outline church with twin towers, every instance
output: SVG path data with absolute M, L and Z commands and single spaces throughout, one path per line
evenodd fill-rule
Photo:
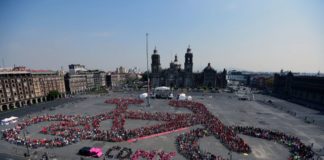
M 191 49 L 189 45 L 185 54 L 184 69 L 181 68 L 181 64 L 178 60 L 177 54 L 175 55 L 174 60 L 170 62 L 169 68 L 162 69 L 160 61 L 160 56 L 157 49 L 155 48 L 151 57 L 151 72 L 150 76 L 151 80 L 151 86 L 154 87 L 164 86 L 168 86 L 172 88 L 195 88 L 206 87 L 211 89 L 214 88 L 225 88 L 227 84 L 226 77 L 227 72 L 225 69 L 219 73 L 212 67 L 210 63 L 204 68 L 202 72 L 193 72 L 193 54 Z

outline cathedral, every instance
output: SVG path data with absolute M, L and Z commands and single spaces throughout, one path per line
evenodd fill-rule
M 212 68 L 210 63 L 205 67 L 203 71 L 199 73 L 193 73 L 193 54 L 189 45 L 185 54 L 185 59 L 184 66 L 183 70 L 179 61 L 177 55 L 175 55 L 174 60 L 170 64 L 169 68 L 165 69 L 161 69 L 160 56 L 156 48 L 155 48 L 151 57 L 152 62 L 151 65 L 151 69 L 152 73 L 150 74 L 152 87 L 164 86 L 168 86 L 172 88 L 196 88 L 200 87 L 217 88 L 225 88 L 227 84 L 226 77 L 227 73 L 225 69 L 219 73 L 214 69 Z

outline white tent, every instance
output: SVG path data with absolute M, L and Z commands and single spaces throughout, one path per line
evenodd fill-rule
M 148 94 L 147 93 L 143 93 L 139 95 L 140 100 L 141 99 L 144 99 L 148 97 Z
M 178 100 L 186 100 L 186 95 L 184 93 L 180 93 L 182 94 L 179 94 Z
M 192 96 L 187 96 L 187 100 L 191 101 L 192 100 Z

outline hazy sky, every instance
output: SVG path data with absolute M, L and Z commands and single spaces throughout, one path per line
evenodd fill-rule
M 144 70 L 146 66 L 145 33 L 149 32 L 149 54 L 152 54 L 155 45 L 161 56 L 161 63 L 163 68 L 167 68 L 175 53 L 183 65 L 186 48 L 190 43 L 194 56 L 194 70 L 200 70 L 210 62 L 215 69 L 230 68 L 258 71 L 277 71 L 281 69 L 302 72 L 316 72 L 320 70 L 324 73 L 324 0 L 318 0 L 240 0 L 236 1 L 226 0 L 117 0 L 113 1 L 77 0 L 0 0 L 0 58 L 5 60 L 6 66 L 21 65 L 36 69 L 59 69 L 62 65 L 66 70 L 69 63 L 81 63 L 92 69 L 98 68 L 106 71 L 114 69 L 121 65 L 127 67 L 138 67 Z

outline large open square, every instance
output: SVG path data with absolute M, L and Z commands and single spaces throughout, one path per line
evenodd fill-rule
M 193 96 L 193 101 L 203 103 L 208 110 L 226 126 L 250 126 L 283 132 L 288 135 L 298 137 L 306 145 L 312 145 L 315 152 L 319 154 L 324 145 L 323 116 L 316 111 L 309 109 L 274 98 L 261 95 L 256 95 L 255 101 L 240 101 L 234 94 L 228 93 L 187 93 Z M 133 142 L 124 141 L 120 142 L 110 142 L 95 140 L 82 140 L 76 143 L 60 147 L 51 148 L 39 147 L 35 149 L 30 149 L 31 159 L 40 159 L 45 152 L 52 157 L 58 159 L 79 159 L 83 156 L 78 155 L 79 149 L 85 146 L 94 147 L 101 147 L 104 153 L 110 148 L 117 146 L 130 148 L 134 154 L 136 150 L 153 151 L 163 151 L 167 153 L 175 152 L 177 154 L 171 159 L 187 159 L 177 151 L 176 139 L 180 135 L 194 129 L 200 128 L 205 129 L 203 125 L 198 124 L 187 127 L 182 127 L 183 130 L 137 140 Z M 232 152 L 226 147 L 213 135 L 203 137 L 199 139 L 196 145 L 200 145 L 200 150 L 213 154 L 218 155 L 226 159 L 245 159 L 280 160 L 288 159 L 290 155 L 288 148 L 276 142 L 244 135 L 238 134 L 248 145 L 251 149 L 251 152 L 247 154 Z M 105 103 L 105 100 L 115 98 L 137 98 L 140 93 L 122 93 L 118 92 L 107 95 L 81 95 L 82 99 L 77 101 L 67 102 L 54 107 L 20 117 L 18 123 L 30 117 L 44 115 L 54 115 L 59 114 L 68 115 L 93 116 L 112 111 L 116 108 L 116 105 Z M 151 99 L 151 106 L 147 107 L 145 103 L 139 104 L 128 105 L 127 111 L 156 113 L 166 112 L 180 114 L 192 114 L 192 111 L 186 108 L 179 108 L 168 105 L 169 100 Z M 26 127 L 27 132 L 26 137 L 31 139 L 36 138 L 47 138 L 51 139 L 57 137 L 53 135 L 40 133 L 43 128 L 49 126 L 52 122 L 41 122 Z M 2 154 L 7 154 L 23 159 L 23 155 L 26 151 L 26 147 L 9 143 L 2 138 L 0 144 Z M 124 128 L 129 130 L 141 127 L 160 124 L 165 122 L 154 120 L 150 120 L 132 119 L 126 118 Z M 113 123 L 113 119 L 107 119 L 100 122 L 100 130 L 111 130 Z M 13 124 L 8 126 L 1 126 L 1 130 L 14 127 Z M 273 103 L 269 105 L 263 101 L 266 99 L 271 99 Z M 309 123 L 304 119 L 305 114 L 308 119 L 314 120 L 314 123 Z M 294 113 L 286 112 L 294 106 Z M 272 106 L 278 103 L 280 104 L 281 108 Z M 113 152 L 110 154 L 116 156 L 119 152 Z M 24 137 L 21 132 L 19 136 Z M 90 157 L 82 157 L 86 159 Z

